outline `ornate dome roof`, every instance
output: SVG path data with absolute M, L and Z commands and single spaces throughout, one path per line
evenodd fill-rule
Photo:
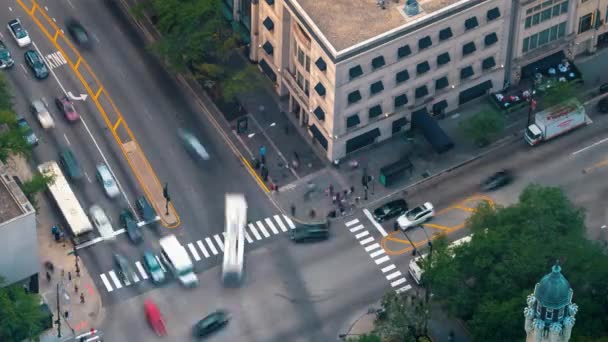
M 552 267 L 552 272 L 544 276 L 538 284 L 535 289 L 534 295 L 541 305 L 550 309 L 559 309 L 569 304 L 570 300 L 570 293 L 571 289 L 569 283 L 561 273 L 561 267 L 557 264 Z

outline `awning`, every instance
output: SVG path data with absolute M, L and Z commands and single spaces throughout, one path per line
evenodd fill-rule
M 314 88 L 316 92 L 317 92 L 319 96 L 325 96 L 326 94 L 326 90 L 324 86 L 319 82 Z
M 454 147 L 453 141 L 449 138 L 434 119 L 430 117 L 425 107 L 412 113 L 412 126 L 417 130 L 423 134 L 426 139 L 437 153 L 443 153 Z
M 316 60 L 315 64 L 319 70 L 324 71 L 326 70 L 327 66 L 327 65 L 321 57 L 320 57 Z
M 272 45 L 270 42 L 266 42 L 261 46 L 268 55 L 272 55 L 274 50 Z
M 259 61 L 259 65 L 264 73 L 273 81 L 276 82 L 277 78 L 276 74 L 273 70 L 264 59 L 262 59 Z
M 319 129 L 314 124 L 309 127 L 309 128 L 313 136 L 320 144 L 326 151 L 327 149 L 328 143 L 326 138 L 323 135 Z
M 430 69 L 430 64 L 426 61 L 419 63 L 416 68 L 417 74 L 422 74 L 428 72 Z
M 369 109 L 369 117 L 372 118 L 376 117 L 382 114 L 382 109 L 381 105 L 375 105 Z
M 488 80 L 477 85 L 467 89 L 463 91 L 459 94 L 459 103 L 460 105 L 478 97 L 485 95 L 489 89 L 493 87 L 492 80 Z
M 449 81 L 446 75 L 443 77 L 436 80 L 435 85 L 436 90 L 440 90 L 445 88 L 449 85 Z
M 319 105 L 313 112 L 317 118 L 319 120 L 323 121 L 325 118 L 325 113 L 321 107 Z
M 385 89 L 384 88 L 382 81 L 378 81 L 376 82 L 371 84 L 370 88 L 370 92 L 372 95 L 380 92 Z
M 347 117 L 346 122 L 347 128 L 350 128 L 356 126 L 360 124 L 360 120 L 358 114 L 354 114 Z
M 272 31 L 274 28 L 274 24 L 272 20 L 268 17 L 266 17 L 263 22 L 263 25 L 270 31 Z
M 428 89 L 426 85 L 424 85 L 415 89 L 415 96 L 416 98 L 420 98 L 425 96 L 428 95 Z
M 394 134 L 400 132 L 403 127 L 407 125 L 409 121 L 408 120 L 406 117 L 402 117 L 392 122 L 392 134 Z
M 521 71 L 521 79 L 529 78 L 533 78 L 536 70 L 539 72 L 544 72 L 551 67 L 555 67 L 562 62 L 565 58 L 565 53 L 561 50 L 553 54 L 537 61 L 529 64 L 523 67 Z
M 450 62 L 451 59 L 449 54 L 448 51 L 437 56 L 437 63 L 438 65 L 442 65 L 447 63 Z
M 433 115 L 439 115 L 443 113 L 444 109 L 448 107 L 448 104 L 446 100 L 443 100 L 433 104 L 432 111 L 433 111 Z
M 460 77 L 461 79 L 465 79 L 470 77 L 474 75 L 474 71 L 472 66 L 468 66 L 462 69 L 461 68 Z
M 377 137 L 381 135 L 379 128 L 375 128 L 354 138 L 347 140 L 346 145 L 346 153 L 352 152 L 361 148 L 374 143 Z

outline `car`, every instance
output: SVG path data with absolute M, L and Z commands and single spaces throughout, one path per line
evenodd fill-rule
M 65 172 L 67 176 L 70 180 L 79 180 L 83 177 L 83 173 L 81 168 L 73 152 L 70 148 L 65 148 L 60 151 L 59 156 L 59 162 Z
M 18 117 L 17 120 L 17 125 L 21 131 L 28 144 L 31 146 L 37 146 L 39 142 L 38 138 L 37 137 L 26 120 L 26 119 L 22 117 Z
M 512 182 L 513 176 L 510 171 L 506 170 L 502 170 L 495 173 L 486 179 L 482 184 L 482 189 L 485 191 L 490 191 L 495 190 Z
M 34 50 L 29 50 L 25 52 L 24 56 L 26 63 L 31 70 L 34 74 L 35 78 L 40 80 L 48 78 L 49 74 L 49 71 L 41 56 Z
M 600 113 L 608 113 L 608 97 L 605 97 L 598 101 L 597 107 Z
M 143 261 L 144 267 L 151 277 L 153 284 L 162 284 L 165 280 L 165 274 L 159 261 L 156 257 L 154 253 L 146 251 L 143 256 Z
M 89 212 L 91 220 L 103 239 L 106 240 L 111 240 L 115 239 L 114 230 L 110 221 L 104 210 L 98 205 L 94 205 L 90 207 Z
M 408 207 L 407 202 L 403 199 L 398 199 L 386 203 L 380 207 L 375 209 L 373 212 L 373 216 L 375 220 L 379 223 L 401 215 L 407 211 Z
M 302 242 L 311 242 L 316 241 L 325 240 L 329 238 L 329 227 L 327 223 L 321 224 L 304 224 L 300 225 L 293 229 L 289 231 L 289 236 L 291 240 L 297 243 Z
M 131 264 L 127 258 L 121 254 L 115 253 L 113 256 L 114 263 L 118 269 L 118 277 L 125 283 L 135 283 L 135 278 L 136 276 L 134 270 L 131 266 Z
M 126 229 L 129 239 L 134 243 L 139 243 L 143 241 L 143 237 L 132 212 L 128 209 L 124 209 L 121 213 L 119 219 L 120 217 L 121 226 Z
M 19 19 L 14 19 L 8 22 L 7 28 L 13 37 L 16 41 L 19 47 L 25 47 L 31 44 L 31 40 L 27 31 L 23 27 Z
M 30 109 L 33 115 L 35 115 L 39 122 L 41 126 L 45 129 L 47 129 L 55 127 L 54 120 L 49 111 L 46 105 L 42 99 L 38 99 L 32 101 L 30 105 Z
M 155 211 L 145 196 L 141 196 L 137 198 L 136 202 L 136 206 L 139 213 L 143 219 L 146 223 L 154 221 L 157 219 L 157 215 Z
M 74 122 L 80 120 L 80 115 L 76 110 L 72 101 L 65 96 L 63 97 L 55 99 L 55 103 L 60 112 L 63 113 L 64 117 L 70 122 Z
M 210 156 L 204 147 L 200 142 L 198 138 L 197 138 L 190 132 L 181 128 L 178 133 L 187 150 L 192 154 L 205 160 L 209 160 Z
M 222 310 L 218 310 L 208 315 L 196 323 L 193 328 L 193 334 L 195 338 L 200 338 L 205 337 L 219 330 L 227 325 L 230 319 L 229 315 L 226 311 Z
M 10 68 L 14 65 L 14 61 L 10 52 L 6 45 L 5 45 L 3 41 L 0 40 L 0 69 L 6 69 Z
M 434 215 L 434 206 L 429 202 L 427 202 L 410 210 L 398 217 L 397 222 L 399 227 L 404 230 L 418 225 L 423 223 L 431 219 Z
M 66 26 L 69 34 L 76 43 L 82 47 L 86 48 L 90 48 L 92 44 L 91 45 L 91 40 L 88 33 L 81 23 L 77 20 L 73 18 L 69 18 L 66 22 Z
M 109 198 L 114 198 L 120 194 L 120 191 L 116 182 L 113 176 L 108 167 L 105 163 L 101 163 L 96 165 L 96 177 L 103 187 L 106 194 Z

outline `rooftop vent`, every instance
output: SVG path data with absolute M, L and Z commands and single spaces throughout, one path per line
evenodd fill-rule
M 385 0 L 377 0 L 377 6 L 381 8 L 382 9 L 386 9 L 386 7 Z
M 409 16 L 414 16 L 418 14 L 419 14 L 419 6 L 417 1 L 415 0 L 406 0 L 405 6 L 404 9 L 405 13 Z

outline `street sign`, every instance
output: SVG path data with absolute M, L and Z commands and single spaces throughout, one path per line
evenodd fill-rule
M 239 118 L 237 121 L 237 134 L 241 134 L 245 133 L 248 129 L 248 119 L 245 115 L 245 117 Z

